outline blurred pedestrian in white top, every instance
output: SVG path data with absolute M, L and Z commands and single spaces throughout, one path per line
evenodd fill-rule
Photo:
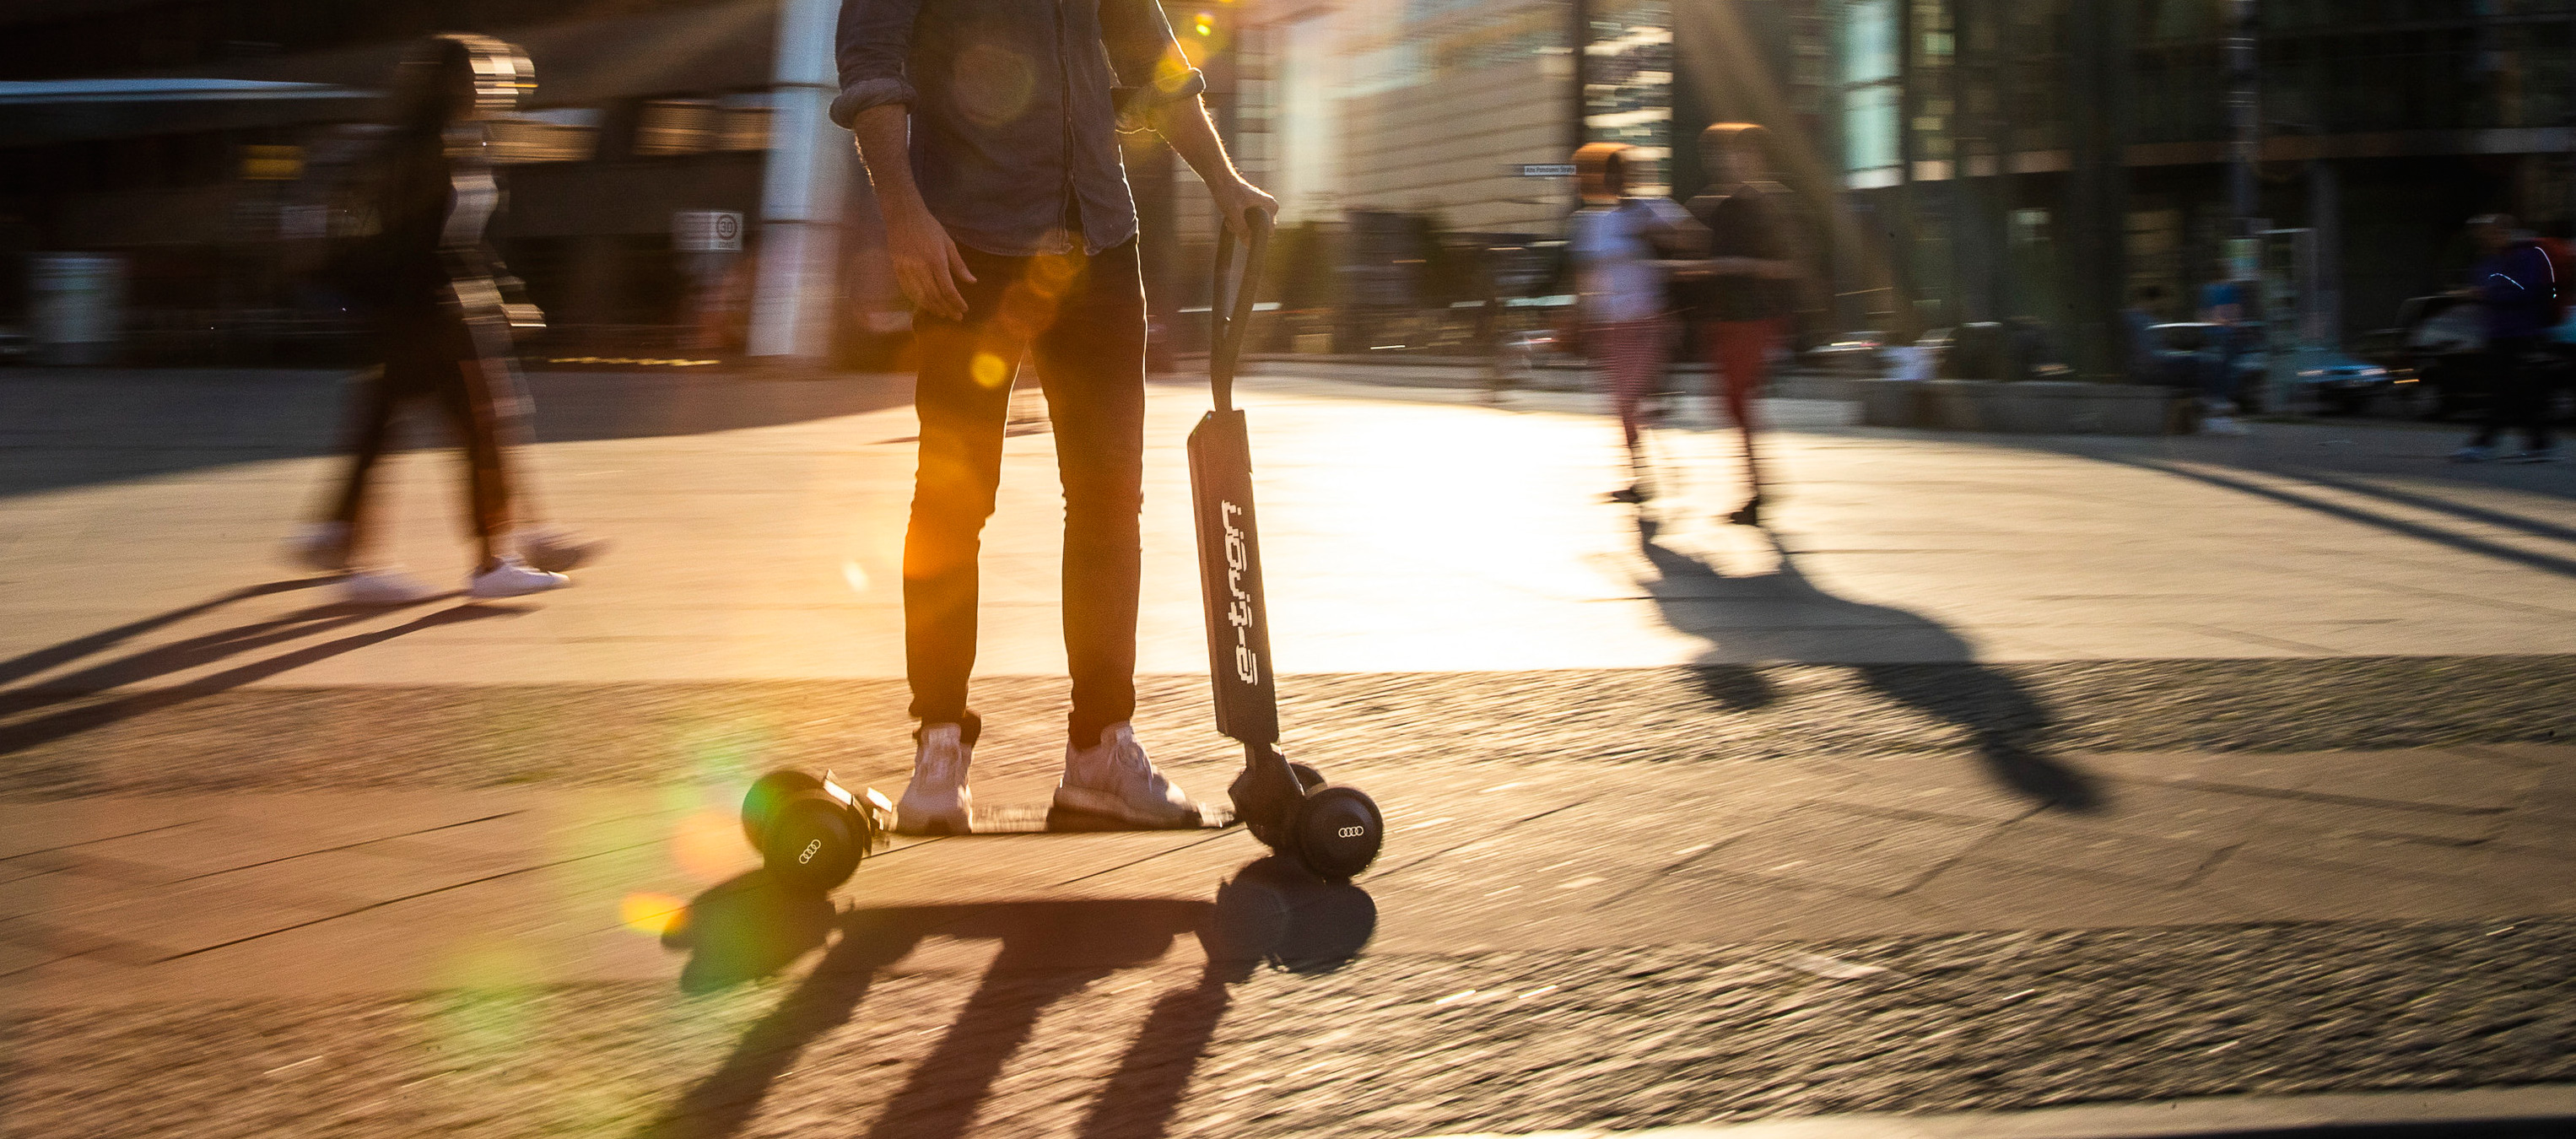
M 1620 143 L 1592 143 L 1573 155 L 1584 205 L 1571 218 L 1569 244 L 1577 278 L 1579 319 L 1586 351 L 1598 365 L 1618 413 L 1632 468 L 1632 484 L 1607 496 L 1614 502 L 1643 503 L 1653 494 L 1641 453 L 1640 402 L 1658 388 L 1667 358 L 1670 333 L 1662 258 L 1681 241 L 1691 225 L 1688 215 L 1668 199 L 1628 197 L 1631 148 Z

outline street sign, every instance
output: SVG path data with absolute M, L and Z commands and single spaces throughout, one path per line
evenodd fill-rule
M 1554 178 L 1571 177 L 1576 174 L 1576 167 L 1570 163 L 1524 163 L 1517 166 L 1518 176 L 1534 178 Z
M 739 252 L 743 247 L 742 243 L 744 219 L 742 213 L 727 211 L 676 211 L 673 216 L 673 247 L 679 252 Z

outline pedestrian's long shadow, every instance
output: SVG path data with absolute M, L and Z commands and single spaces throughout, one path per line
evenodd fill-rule
M 0 661 L 0 686 L 107 650 L 139 636 L 247 599 L 327 584 L 332 579 L 315 577 L 270 582 L 229 591 L 208 599 Z M 46 686 L 50 688 L 75 687 L 67 681 Z
M 820 1037 L 853 1018 L 880 973 L 933 937 L 997 942 L 1000 950 L 930 1056 L 918 1061 L 867 1133 L 870 1139 L 952 1139 L 967 1131 L 995 1079 L 1052 1004 L 1113 973 L 1159 961 L 1183 934 L 1198 937 L 1208 961 L 1194 984 L 1167 992 L 1154 1003 L 1079 1129 L 1084 1139 L 1152 1139 L 1165 1133 L 1195 1067 L 1231 1003 L 1227 989 L 1264 964 L 1300 971 L 1333 970 L 1357 956 L 1376 929 L 1375 903 L 1355 885 L 1318 881 L 1285 859 L 1271 855 L 1247 865 L 1219 889 L 1216 902 L 1145 898 L 863 908 L 836 915 L 825 900 L 778 887 L 758 870 L 716 886 L 693 900 L 664 941 L 691 954 L 680 976 L 684 991 L 707 992 L 773 974 L 838 934 L 821 961 L 769 1014 L 747 1031 L 719 1068 L 690 1086 L 667 1112 L 637 1133 L 643 1139 L 715 1139 L 740 1132 L 774 1084 Z
M 1767 529 L 1762 532 L 1776 553 L 1777 568 L 1762 576 L 1730 577 L 1705 561 L 1662 544 L 1654 521 L 1639 519 L 1640 550 L 1661 576 L 1648 587 L 1672 628 L 1721 643 L 1727 632 L 1699 620 L 1692 609 L 1707 602 L 1709 588 L 1721 584 L 1727 601 L 1755 607 L 1803 607 L 1822 620 L 1764 632 L 1766 638 L 1788 638 L 1781 655 L 1800 660 L 1830 660 L 1834 651 L 1804 651 L 1796 642 L 1808 628 L 1871 629 L 1906 648 L 1907 663 L 1856 662 L 1846 665 L 1882 696 L 1966 729 L 1990 774 L 2008 788 L 2043 805 L 2083 812 L 2099 810 L 2103 798 L 2094 778 L 2046 754 L 2042 741 L 2055 720 L 2046 704 L 2015 678 L 1977 662 L 1972 647 L 1940 623 L 1908 610 L 1839 598 L 1806 579 L 1788 549 Z M 1777 692 L 1759 667 L 1711 660 L 1697 666 L 1700 686 L 1713 703 L 1732 710 L 1752 710 L 1776 702 Z
M 387 615 L 388 609 L 331 604 L 311 607 L 146 649 L 64 676 L 39 688 L 0 693 L 0 717 L 69 704 L 57 711 L 0 724 L 0 756 L 12 755 L 49 742 L 197 700 L 415 632 L 440 626 L 521 614 L 525 609 L 469 603 L 432 611 L 401 624 L 311 644 L 171 686 L 139 690 L 103 700 L 84 699 L 114 687 L 146 681 Z M 16 658 L 7 665 L 32 671 L 77 657 L 74 646 L 103 647 L 240 597 L 278 591 L 273 587 L 256 587 Z
M 2185 478 L 2438 545 L 2563 576 L 2576 576 L 2576 558 L 2524 549 L 2313 496 L 2291 489 L 2268 485 L 2222 473 L 2158 459 L 2114 455 L 2108 461 Z M 2291 468 L 2266 472 L 2482 523 L 2515 529 L 2539 537 L 2568 541 L 2566 529 L 2541 521 L 2389 489 L 2322 473 Z

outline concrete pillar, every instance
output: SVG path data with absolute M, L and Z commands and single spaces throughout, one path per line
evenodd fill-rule
M 771 139 L 764 172 L 757 268 L 748 349 L 750 356 L 820 362 L 830 353 L 844 194 L 854 156 L 850 137 L 828 119 L 828 107 L 838 88 L 833 48 L 839 0 L 781 0 L 773 70 Z

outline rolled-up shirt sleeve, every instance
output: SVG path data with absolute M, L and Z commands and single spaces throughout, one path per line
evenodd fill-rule
M 835 47 L 841 89 L 829 108 L 833 122 L 847 129 L 861 111 L 880 105 L 913 103 L 918 96 L 906 73 L 914 25 L 923 0 L 842 0 Z
M 1100 0 L 1098 14 L 1103 42 L 1119 85 L 1113 93 L 1118 110 L 1118 126 L 1123 132 L 1143 129 L 1153 109 L 1199 95 L 1207 88 L 1203 74 L 1189 63 L 1156 0 Z

